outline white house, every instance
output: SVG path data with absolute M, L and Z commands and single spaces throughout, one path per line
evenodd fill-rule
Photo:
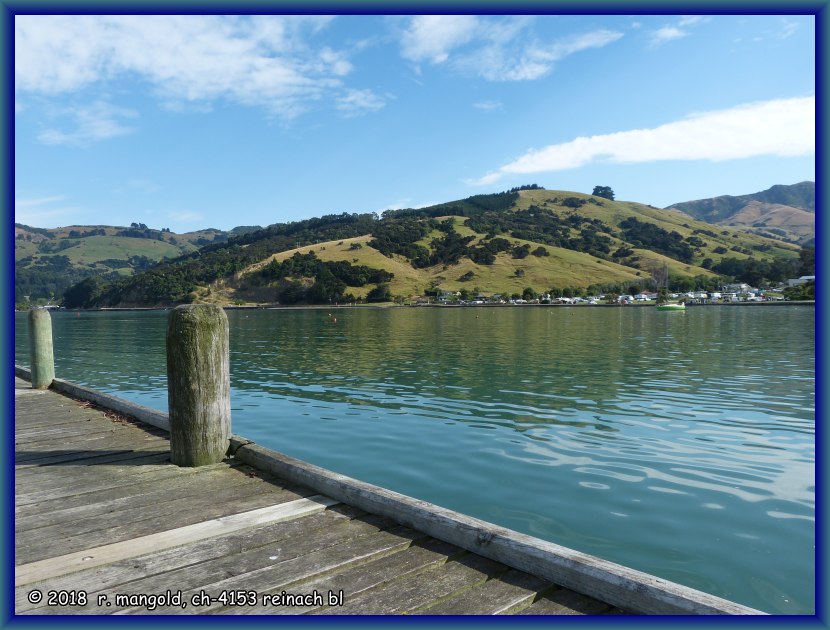
M 813 275 L 811 276 L 802 276 L 796 279 L 790 279 L 786 280 L 787 286 L 790 287 L 796 286 L 808 282 L 815 282 L 815 276 Z

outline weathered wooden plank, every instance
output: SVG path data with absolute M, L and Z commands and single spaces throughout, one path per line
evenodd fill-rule
M 46 513 L 87 515 L 133 501 L 143 501 L 166 492 L 176 492 L 176 489 L 184 487 L 191 483 L 188 475 L 178 475 L 170 477 L 145 481 L 139 481 L 130 485 L 54 499 L 15 507 L 15 520 L 29 519 Z M 235 468 L 220 464 L 207 469 L 191 470 L 191 474 L 223 475 Z M 248 474 L 243 469 L 242 474 Z
M 757 610 L 593 556 L 477 519 L 308 464 L 234 436 L 230 441 L 234 457 L 285 479 L 311 487 L 317 491 L 373 513 L 392 516 L 403 524 L 481 555 L 615 605 L 625 610 L 648 614 L 764 614 Z
M 181 476 L 185 474 L 176 467 L 158 465 L 170 459 L 165 453 L 147 458 L 148 464 L 136 465 L 130 467 L 134 472 L 130 477 L 113 478 L 109 477 L 103 478 L 98 477 L 85 481 L 78 481 L 73 478 L 67 478 L 63 484 L 42 484 L 48 487 L 24 488 L 16 492 L 15 501 L 15 506 L 24 506 L 67 497 L 73 497 L 86 494 L 91 495 L 96 492 L 174 477 Z M 218 467 L 226 464 L 217 464 Z
M 544 595 L 531 605 L 517 614 L 523 615 L 595 615 L 609 612 L 612 608 L 609 604 L 567 589 L 560 588 L 554 592 Z
M 217 597 L 221 592 L 241 589 L 254 591 L 258 593 L 277 591 L 282 588 L 288 588 L 293 584 L 367 562 L 372 559 L 397 552 L 410 546 L 414 540 L 421 538 L 422 534 L 403 527 L 394 528 L 359 537 L 281 562 L 276 561 L 272 564 L 252 571 L 238 572 L 235 566 L 233 575 L 205 586 L 184 591 L 184 600 L 189 601 L 203 591 L 213 598 Z M 165 608 L 150 612 L 153 614 L 193 614 L 193 609 Z M 204 613 L 222 606 L 218 601 L 198 607 L 198 613 Z M 118 612 L 114 614 L 133 614 L 148 612 L 140 608 Z
M 53 380 L 51 389 L 80 400 L 86 400 L 105 408 L 127 415 L 141 422 L 169 432 L 169 422 L 167 414 L 114 396 L 93 390 L 57 378 Z
M 163 441 L 149 441 L 142 443 L 138 443 L 134 440 L 124 441 L 102 441 L 95 446 L 105 447 L 97 450 L 89 447 L 82 449 L 72 449 L 66 448 L 49 451 L 38 455 L 32 453 L 15 460 L 16 485 L 25 485 L 30 479 L 36 483 L 46 475 L 51 475 L 55 473 L 45 469 L 51 466 L 59 465 L 70 466 L 82 466 L 99 465 L 120 462 L 127 462 L 138 458 L 166 452 L 169 458 L 169 444 Z
M 106 442 L 101 442 L 97 449 L 69 449 L 50 451 L 50 456 L 67 456 L 73 458 L 64 462 L 42 465 L 30 465 L 26 463 L 15 469 L 15 483 L 18 488 L 33 484 L 65 482 L 67 478 L 74 479 L 92 478 L 97 476 L 118 477 L 130 477 L 135 474 L 137 466 L 154 466 L 158 468 L 166 467 L 169 462 L 169 447 L 165 444 L 144 449 L 140 443 L 117 445 L 109 449 Z M 141 460 L 151 457 L 155 459 L 145 461 Z M 71 475 L 66 474 L 71 471 Z
M 357 597 L 350 597 L 348 592 L 344 592 L 345 601 L 342 606 L 330 607 L 313 611 L 309 614 L 373 615 L 410 614 L 456 594 L 475 587 L 485 582 L 491 577 L 507 570 L 506 566 L 476 555 L 468 554 L 460 558 L 444 563 L 428 572 L 401 579 Z
M 241 474 L 233 474 L 230 470 L 218 471 L 214 470 L 195 477 L 174 479 L 178 484 L 168 483 L 159 488 L 150 487 L 145 493 L 124 496 L 112 501 L 101 501 L 66 510 L 58 509 L 28 517 L 17 516 L 15 520 L 15 531 L 30 533 L 42 528 L 53 527 L 56 531 L 46 533 L 47 538 L 53 535 L 70 536 L 77 533 L 109 528 L 121 521 L 132 521 L 149 518 L 155 514 L 169 514 L 171 509 L 170 502 L 176 502 L 175 511 L 195 510 L 207 499 L 218 502 L 226 497 L 237 496 L 267 482 Z M 206 488 L 210 489 L 210 493 L 203 493 Z
M 373 540 L 383 527 L 388 527 L 392 521 L 383 517 L 367 515 L 354 520 L 339 522 L 325 530 L 311 529 L 300 532 L 290 538 L 283 537 L 254 549 L 191 563 L 181 568 L 164 571 L 132 581 L 122 587 L 105 589 L 96 594 L 105 596 L 113 606 L 107 608 L 108 614 L 124 613 L 128 614 L 148 612 L 140 607 L 134 609 L 116 606 L 117 593 L 163 593 L 170 589 L 183 591 L 187 601 L 204 590 L 210 590 L 214 584 L 241 576 L 246 577 L 274 567 L 292 566 L 292 562 L 304 564 L 304 558 L 326 553 L 332 547 L 345 547 L 367 539 Z M 152 614 L 177 614 L 185 611 L 177 609 L 160 608 Z M 212 606 L 207 604 L 196 609 L 192 607 L 185 612 L 204 612 Z M 255 589 L 246 579 L 244 590 Z M 216 591 L 210 591 L 215 597 L 224 587 L 217 587 Z M 82 610 L 66 610 L 68 614 L 82 613 Z
M 62 534 L 60 526 L 43 528 L 30 532 L 23 532 L 17 535 L 15 553 L 17 562 L 29 563 L 48 558 L 50 544 L 56 535 L 60 536 L 62 550 L 66 553 L 97 547 L 107 543 L 116 543 L 138 537 L 143 537 L 172 528 L 181 528 L 210 519 L 216 519 L 242 512 L 288 502 L 302 497 L 296 492 L 261 484 L 250 490 L 242 489 L 208 495 L 201 494 L 193 499 L 200 502 L 198 507 L 182 512 L 177 511 L 177 502 L 169 502 L 167 513 L 154 513 L 148 518 L 141 517 L 133 522 L 124 522 L 119 518 L 120 524 L 104 529 L 79 532 L 73 535 Z M 214 496 L 223 499 L 220 503 L 213 503 Z
M 236 513 L 178 528 L 80 551 L 15 567 L 15 587 L 31 583 L 128 558 L 132 558 L 163 549 L 167 549 L 200 540 L 254 527 L 262 524 L 297 518 L 313 512 L 320 511 L 338 502 L 327 497 L 318 495 L 240 513 Z
M 124 427 L 114 423 L 107 425 L 100 423 L 86 422 L 79 422 L 71 424 L 63 424 L 59 426 L 27 428 L 15 432 L 15 446 L 37 447 L 42 444 L 52 444 L 61 445 L 67 442 L 74 442 L 81 443 L 92 440 L 96 440 L 109 435 L 114 436 L 122 436 L 127 435 L 136 438 L 134 431 L 139 430 L 132 427 Z
M 457 596 L 421 610 L 419 614 L 438 615 L 498 615 L 513 614 L 533 603 L 540 594 L 556 588 L 553 584 L 532 575 L 514 570 L 510 570 L 504 574 L 489 580 L 477 588 L 467 590 Z
M 115 438 L 128 437 L 138 441 L 155 438 L 169 441 L 169 437 L 160 429 L 129 422 L 121 417 L 108 418 L 103 415 L 103 411 L 95 409 L 82 410 L 72 414 L 74 420 L 61 423 L 59 418 L 54 418 L 54 424 L 16 428 L 16 443 L 31 450 L 46 449 L 51 441 L 58 440 L 80 444 L 110 437 Z
M 76 510 L 81 514 L 100 509 L 107 505 L 113 506 L 149 495 L 159 492 L 176 492 L 178 488 L 185 489 L 194 483 L 194 475 L 199 474 L 221 475 L 227 472 L 239 469 L 242 475 L 257 475 L 250 467 L 236 463 L 232 466 L 221 464 L 192 471 L 188 474 L 160 477 L 154 476 L 145 480 L 141 475 L 135 483 L 62 497 L 56 497 L 43 501 L 14 506 L 15 518 L 26 518 L 40 514 Z
M 175 584 L 178 575 L 171 573 L 177 569 L 203 563 L 216 559 L 233 556 L 279 541 L 292 541 L 301 536 L 316 536 L 352 519 L 368 516 L 361 510 L 340 504 L 324 510 L 303 515 L 295 519 L 266 524 L 246 530 L 237 531 L 132 558 L 121 560 L 43 581 L 36 584 L 18 587 L 15 591 L 15 609 L 17 613 L 28 612 L 35 614 L 62 613 L 66 611 L 41 610 L 46 605 L 34 606 L 28 601 L 28 594 L 34 586 L 43 592 L 50 590 L 83 590 L 92 595 L 105 591 L 112 593 L 136 592 L 135 588 L 142 587 L 136 581 L 162 574 L 169 575 L 162 585 Z
M 329 592 L 336 593 L 342 590 L 351 599 L 380 586 L 384 586 L 404 577 L 424 572 L 445 563 L 448 559 L 466 555 L 468 552 L 448 543 L 431 539 L 427 539 L 391 555 L 384 556 L 361 565 L 294 586 L 293 590 L 309 593 L 316 591 L 325 594 Z M 244 607 L 227 607 L 212 612 L 218 614 L 275 614 L 286 615 L 305 614 L 317 609 L 317 606 L 275 605 L 250 608 Z

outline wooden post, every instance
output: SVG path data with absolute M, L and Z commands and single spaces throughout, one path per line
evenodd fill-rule
M 177 465 L 194 467 L 222 462 L 226 454 L 231 433 L 230 420 L 229 337 L 227 316 L 220 307 L 213 305 L 183 305 L 172 310 L 169 316 L 166 337 L 169 417 L 171 440 L 171 460 Z
M 51 318 L 49 312 L 44 308 L 35 308 L 29 311 L 29 328 L 28 326 L 32 389 L 47 389 L 55 378 Z

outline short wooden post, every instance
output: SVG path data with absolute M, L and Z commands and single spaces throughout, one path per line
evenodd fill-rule
M 218 463 L 224 459 L 228 448 L 231 431 L 228 321 L 223 309 L 214 305 L 183 305 L 172 310 L 169 316 L 166 337 L 169 418 L 171 438 L 171 459 L 176 465 L 193 467 Z
M 51 318 L 47 308 L 35 308 L 30 310 L 28 315 L 29 325 L 28 330 L 32 389 L 44 389 L 50 386 L 55 376 Z

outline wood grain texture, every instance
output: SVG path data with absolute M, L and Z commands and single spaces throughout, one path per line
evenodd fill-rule
M 164 436 L 130 419 L 56 394 L 57 378 L 50 391 L 33 390 L 16 381 L 15 428 L 23 435 L 16 447 L 16 612 L 23 614 L 454 614 L 601 615 L 629 612 L 751 614 L 756 611 L 436 506 L 289 458 L 238 436 L 231 436 L 228 460 L 196 469 L 173 466 Z M 255 591 L 260 598 L 286 590 L 295 594 L 344 592 L 343 606 L 271 604 L 240 608 L 214 601 L 204 606 L 146 608 L 129 604 L 50 607 L 28 601 L 32 589 L 81 589 L 113 599 L 117 594 L 179 592 L 186 598 L 236 589 Z M 121 400 L 120 413 L 137 417 L 145 411 Z
M 218 463 L 223 460 L 228 447 L 231 430 L 228 321 L 223 309 L 214 305 L 181 305 L 169 313 L 166 337 L 169 418 L 170 422 L 171 457 L 173 463 L 182 466 L 199 466 Z

